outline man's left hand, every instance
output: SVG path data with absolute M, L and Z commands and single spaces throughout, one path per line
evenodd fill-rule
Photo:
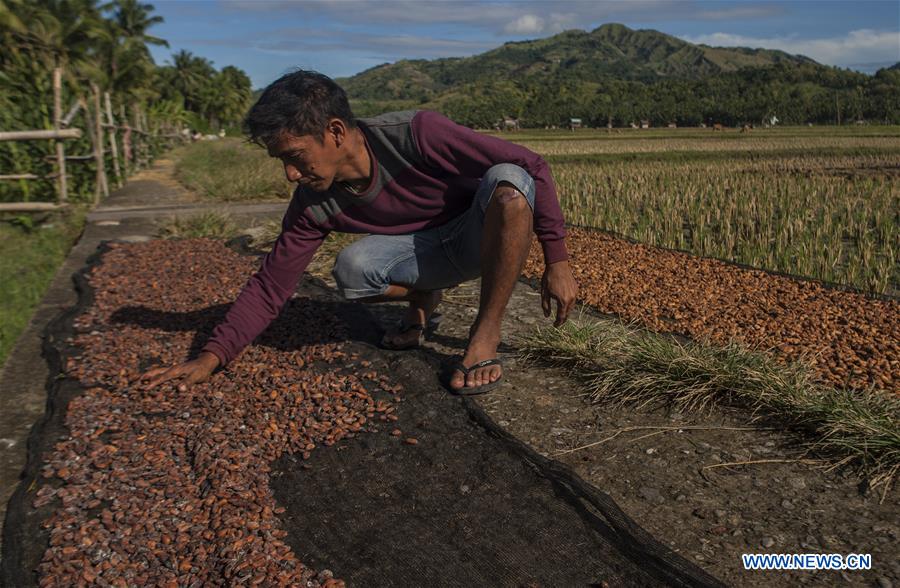
M 554 326 L 559 327 L 567 320 L 569 312 L 574 308 L 578 291 L 578 287 L 568 262 L 568 260 L 548 264 L 542 277 L 541 288 L 541 299 L 544 316 L 548 318 L 551 314 L 551 299 L 557 301 L 557 312 Z

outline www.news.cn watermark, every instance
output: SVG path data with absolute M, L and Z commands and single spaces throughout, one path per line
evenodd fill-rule
M 872 559 L 871 554 L 850 554 L 846 555 L 838 554 L 742 554 L 742 561 L 745 570 L 870 570 L 872 566 Z

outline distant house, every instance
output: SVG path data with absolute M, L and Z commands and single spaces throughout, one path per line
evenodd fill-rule
M 515 118 L 511 117 L 505 117 L 502 122 L 502 130 L 507 131 L 518 131 L 520 128 L 519 120 Z
M 648 129 L 651 125 L 649 120 L 643 119 L 640 123 L 640 128 L 644 129 Z
M 582 128 L 582 119 L 578 118 L 570 118 L 569 121 L 569 128 L 572 130 Z
M 673 129 L 678 127 L 677 126 L 676 122 L 671 122 L 667 124 L 667 128 Z

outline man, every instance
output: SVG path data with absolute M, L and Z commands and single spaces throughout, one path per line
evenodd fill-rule
M 281 159 L 288 180 L 298 184 L 285 216 L 279 238 L 197 358 L 177 366 L 147 371 L 148 389 L 166 380 L 181 378 L 180 390 L 208 378 L 214 369 L 229 362 L 279 314 L 317 248 L 331 230 L 370 234 L 339 252 L 333 274 L 344 298 L 366 302 L 403 301 L 410 303 L 401 325 L 387 334 L 381 344 L 392 349 L 414 348 L 440 301 L 442 290 L 477 277 L 482 277 L 480 304 L 463 358 L 452 367 L 444 382 L 455 393 L 468 395 L 487 391 L 499 384 L 503 369 L 496 357 L 503 313 L 529 252 L 532 230 L 542 244 L 546 265 L 542 281 L 542 307 L 549 318 L 553 299 L 557 304 L 556 326 L 563 323 L 575 302 L 577 287 L 567 260 L 563 218 L 548 167 L 539 156 L 522 147 L 460 127 L 438 113 L 425 111 L 393 113 L 355 121 L 343 90 L 323 74 L 300 70 L 279 79 L 266 88 L 244 121 L 251 140 L 266 147 L 271 156 Z

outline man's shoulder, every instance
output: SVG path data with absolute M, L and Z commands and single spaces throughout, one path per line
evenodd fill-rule
M 365 126 L 370 128 L 398 126 L 411 124 L 416 115 L 423 111 L 415 110 L 400 111 L 384 113 L 376 116 L 358 119 L 358 122 Z

